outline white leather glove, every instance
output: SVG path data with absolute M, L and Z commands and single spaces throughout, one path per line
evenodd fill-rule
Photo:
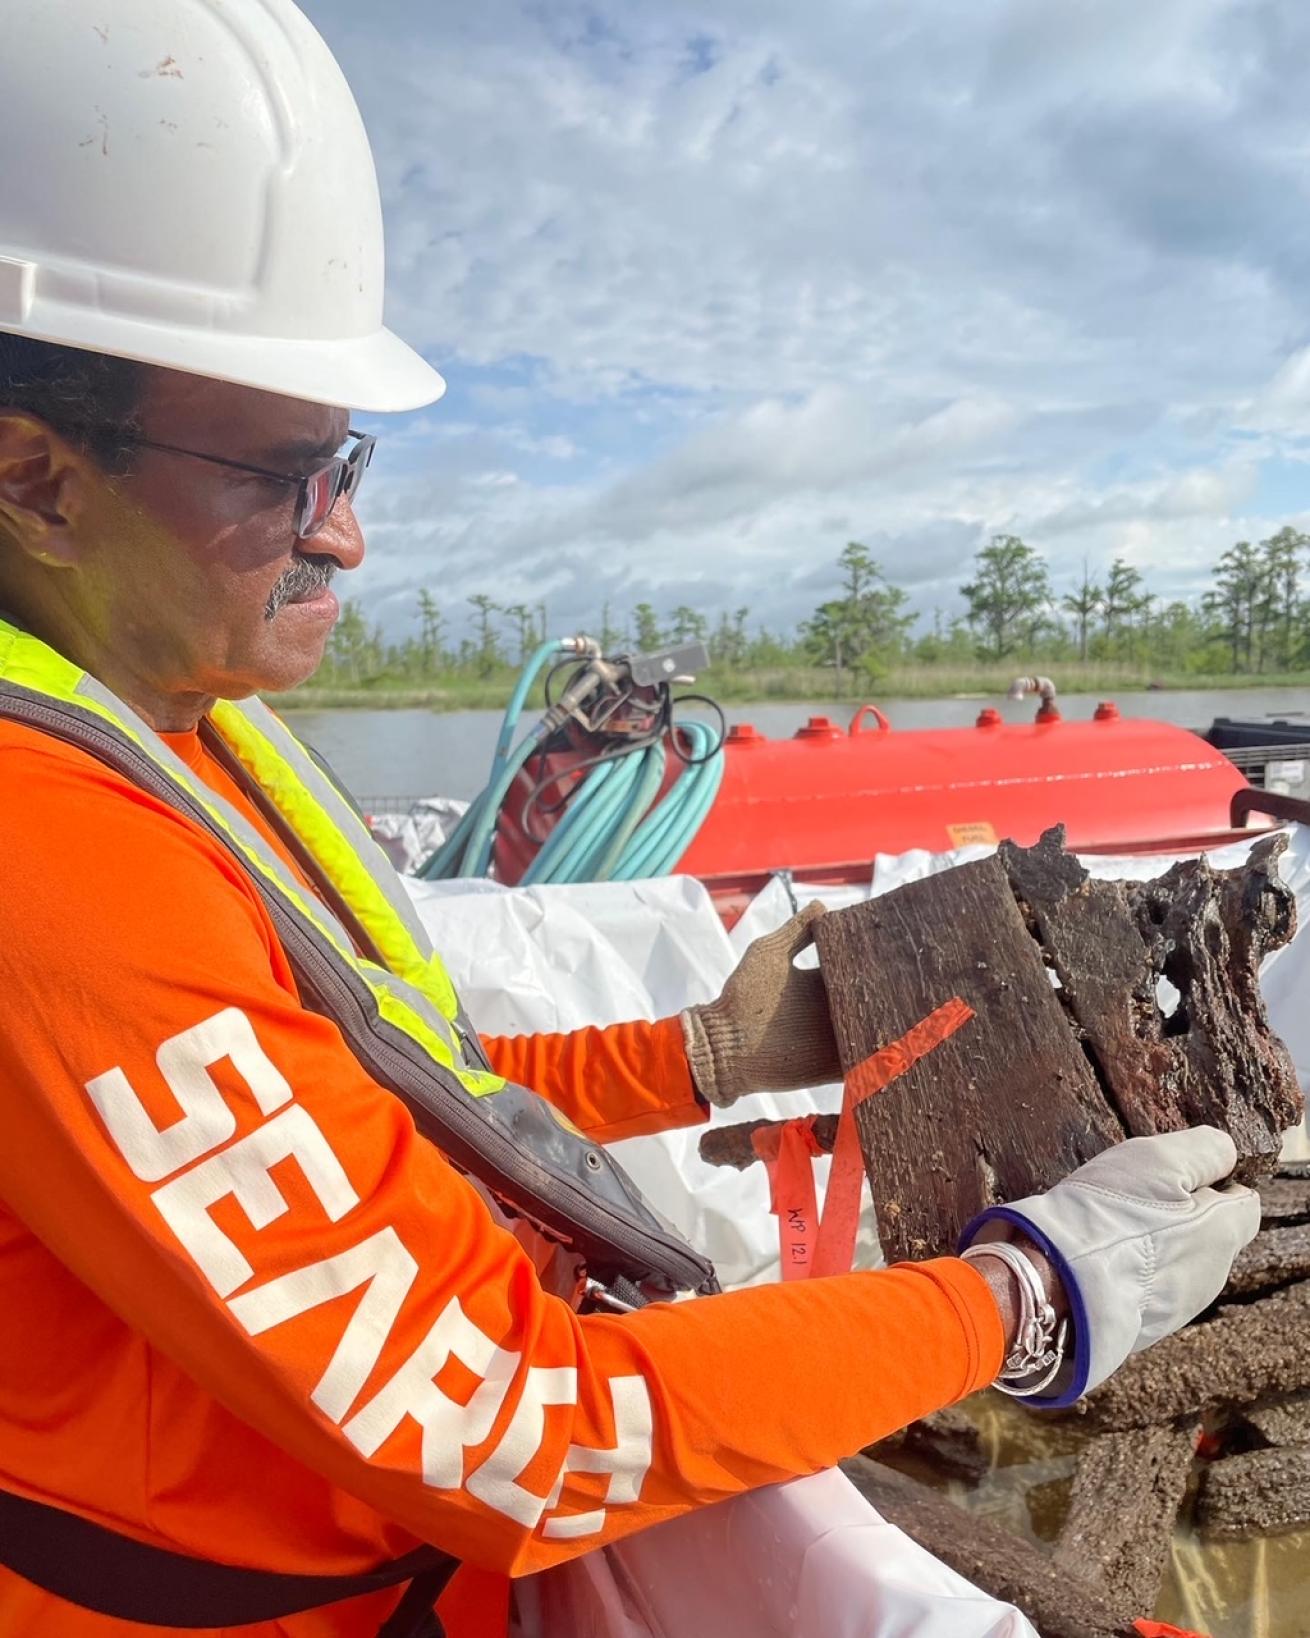
M 1063 1281 L 1069 1300 L 1074 1343 L 1073 1379 L 1058 1395 L 1025 1401 L 1053 1408 L 1068 1405 L 1112 1374 L 1127 1357 L 1180 1328 L 1215 1300 L 1226 1282 L 1235 1256 L 1260 1230 L 1260 1204 L 1256 1193 L 1236 1183 L 1217 1188 L 1237 1164 L 1236 1150 L 1230 1135 L 1211 1126 L 1130 1140 L 1102 1152 L 1044 1194 L 987 1210 L 967 1226 L 962 1245 L 1025 1233 L 1045 1252 Z

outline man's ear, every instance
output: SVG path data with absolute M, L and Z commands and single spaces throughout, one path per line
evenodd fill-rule
M 21 411 L 0 409 L 0 526 L 26 553 L 53 568 L 71 564 L 76 554 L 74 522 L 84 500 L 90 459 L 76 452 L 40 419 Z

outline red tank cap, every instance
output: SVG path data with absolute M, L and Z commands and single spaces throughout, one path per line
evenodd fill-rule
M 1036 713 L 1035 720 L 1038 724 L 1061 722 L 1062 718 L 1060 711 L 1054 702 L 1043 702 Z
M 730 725 L 727 737 L 727 743 L 735 744 L 758 743 L 765 739 L 751 723 L 743 722 Z
M 1117 705 L 1113 702 L 1103 701 L 1098 704 L 1093 715 L 1093 721 L 1114 721 L 1119 720 L 1121 714 Z
M 842 731 L 826 716 L 818 715 L 809 717 L 806 725 L 796 731 L 795 739 L 829 739 L 843 737 Z
M 975 726 L 980 729 L 994 727 L 1002 725 L 1004 719 L 1000 711 L 992 707 L 984 707 L 977 716 Z

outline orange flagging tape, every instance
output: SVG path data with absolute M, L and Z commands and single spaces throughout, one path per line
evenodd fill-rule
M 1135 1631 L 1143 1638 L 1206 1638 L 1206 1635 L 1196 1633 L 1164 1623 L 1144 1619 L 1135 1623 Z
M 813 1115 L 757 1130 L 752 1136 L 752 1145 L 766 1166 L 771 1192 L 771 1209 L 778 1218 L 782 1280 L 805 1278 L 810 1272 L 818 1219 L 812 1159 L 822 1152 L 813 1133 Z
M 814 1277 L 850 1271 L 853 1259 L 864 1173 L 854 1115 L 855 1106 L 881 1091 L 973 1018 L 974 1012 L 960 997 L 953 997 L 909 1030 L 904 1036 L 870 1056 L 845 1076 L 844 1097 L 822 1217 L 809 1271 Z

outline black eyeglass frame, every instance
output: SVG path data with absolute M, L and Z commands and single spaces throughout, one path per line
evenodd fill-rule
M 298 539 L 309 539 L 321 531 L 341 497 L 353 498 L 371 461 L 377 436 L 348 429 L 347 436 L 358 441 L 346 456 L 335 455 L 306 475 L 286 474 L 252 464 L 168 444 L 127 433 L 120 440 L 127 445 L 181 456 L 257 476 L 297 488 L 294 530 Z M 315 486 L 323 482 L 330 486 L 330 496 L 320 517 L 315 520 L 318 503 L 315 498 Z

